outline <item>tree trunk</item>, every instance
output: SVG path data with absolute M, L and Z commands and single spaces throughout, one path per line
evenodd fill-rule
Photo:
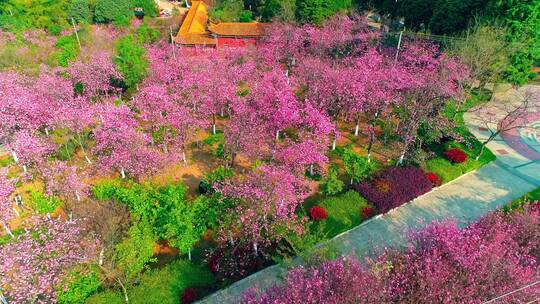
M 278 129 L 276 132 L 276 137 L 275 138 L 276 142 L 279 140 L 280 132 Z
M 123 166 L 120 171 L 122 179 L 125 179 L 126 177 L 126 175 Z
M 229 239 L 231 246 L 234 246 L 235 243 L 234 242 L 233 236 L 231 231 L 229 234 Z
M 85 158 L 88 164 L 92 164 L 92 163 L 88 156 L 87 155 L 87 154 L 82 143 L 82 139 L 81 138 L 80 133 L 77 133 L 78 138 L 78 142 L 82 152 L 83 152 Z
M 23 168 L 24 173 L 27 173 L 28 169 L 27 171 L 27 166 L 25 165 L 22 166 Z
M 360 118 L 357 118 L 356 124 L 355 131 L 354 135 L 357 136 L 359 135 L 359 126 Z
M 49 133 L 48 128 L 45 128 L 45 132 L 48 137 L 49 135 Z
M 253 249 L 256 256 L 258 253 L 258 246 L 256 242 L 253 244 Z
M 124 285 L 121 281 L 122 280 L 118 279 L 117 280 L 120 285 L 124 295 L 125 302 L 128 303 L 129 303 L 129 298 L 127 292 L 127 291 Z
M 192 259 L 191 253 L 191 249 L 188 249 L 188 260 L 191 261 Z
M 14 236 L 12 232 L 6 222 L 2 221 L 2 224 L 7 234 L 8 234 L 13 240 Z
M 103 265 L 104 259 L 104 254 L 105 248 L 102 248 L 99 255 L 98 265 L 101 266 Z
M 334 136 L 332 144 L 332 150 L 335 150 L 336 148 L 337 139 L 337 135 L 335 131 L 334 134 Z
M 12 156 L 16 164 L 17 162 L 18 164 L 19 160 L 18 157 L 15 151 L 12 151 Z
M 310 166 L 310 170 L 309 168 L 310 172 L 310 176 L 312 176 L 313 178 L 314 172 L 314 166 L 312 163 Z
M 367 149 L 368 155 L 368 163 L 372 162 L 371 161 L 371 154 L 373 146 L 374 140 L 374 134 L 373 129 L 370 133 L 368 145 Z
M 215 136 L 216 132 L 216 115 L 214 114 L 212 114 L 213 125 L 212 126 L 212 134 L 214 134 Z

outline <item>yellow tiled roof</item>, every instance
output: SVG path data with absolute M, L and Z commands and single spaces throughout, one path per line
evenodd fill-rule
M 202 1 L 192 1 L 191 7 L 184 19 L 177 35 L 174 39 L 175 43 L 190 45 L 216 45 L 216 39 L 210 37 L 207 27 L 208 17 L 208 9 L 206 4 Z
M 202 1 L 192 1 L 192 5 L 185 18 L 180 29 L 179 34 L 200 34 L 207 33 L 208 11 L 206 4 Z
M 268 24 L 255 22 L 245 23 L 236 23 L 232 22 L 230 23 L 224 23 L 210 24 L 209 31 L 217 35 L 222 36 L 240 36 L 259 37 L 264 35 Z
M 204 1 L 194 0 L 191 5 L 191 7 L 184 19 L 178 33 L 174 39 L 175 43 L 190 45 L 217 45 L 216 38 L 213 38 L 211 34 L 214 34 L 218 36 L 251 37 L 259 37 L 264 35 L 266 28 L 269 24 L 255 22 L 247 23 L 226 23 L 210 24 L 208 27 L 208 6 Z

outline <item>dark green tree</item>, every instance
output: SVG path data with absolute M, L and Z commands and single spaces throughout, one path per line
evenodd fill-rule
M 327 19 L 336 13 L 341 11 L 345 11 L 351 8 L 352 4 L 351 0 L 337 0 L 333 1 L 319 0 L 297 0 L 296 15 L 299 22 L 303 23 L 307 23 L 320 24 Z
M 94 20 L 99 23 L 106 23 L 110 22 L 114 20 L 119 20 L 124 17 L 128 17 L 132 15 L 132 10 L 133 6 L 130 0 L 97 0 L 95 4 Z
M 142 8 L 145 15 L 146 16 L 152 17 L 156 17 L 158 14 L 158 10 L 156 6 L 156 4 L 154 0 L 134 0 L 133 3 L 133 7 Z
M 494 16 L 502 18 L 506 25 L 508 30 L 507 40 L 511 43 L 519 45 L 518 50 L 510 57 L 510 65 L 506 73 L 506 78 L 511 82 L 517 84 L 522 84 L 529 80 L 533 75 L 531 69 L 535 61 L 540 58 L 540 0 L 492 0 L 489 10 Z
M 68 11 L 68 22 L 71 22 L 72 18 L 76 23 L 87 22 L 87 23 L 91 22 L 93 16 L 89 5 L 88 0 L 74 0 L 70 5 Z
M 143 80 L 147 73 L 148 65 L 148 61 L 145 48 L 139 43 L 136 40 L 132 35 L 127 35 L 118 42 L 117 49 L 117 55 L 115 59 L 115 62 L 124 79 L 126 86 L 131 88 L 136 86 Z

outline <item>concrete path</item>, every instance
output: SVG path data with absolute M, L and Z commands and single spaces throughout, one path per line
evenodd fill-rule
M 341 254 L 347 254 L 354 253 L 361 257 L 368 255 L 376 248 L 382 248 L 386 246 L 405 246 L 407 242 L 406 236 L 408 230 L 422 227 L 433 221 L 448 220 L 456 220 L 463 226 L 508 203 L 539 187 L 540 187 L 540 164 L 536 161 L 527 159 L 514 150 L 499 137 L 487 146 L 498 155 L 498 160 L 443 186 L 383 215 L 379 215 L 355 228 L 335 237 L 320 246 L 330 246 Z M 249 288 L 265 289 L 277 283 L 285 275 L 286 271 L 282 266 L 271 266 L 201 300 L 199 303 L 239 303 L 243 292 Z M 465 117 L 468 125 L 473 133 L 481 139 L 485 136 L 480 128 L 475 123 L 475 116 L 468 113 Z

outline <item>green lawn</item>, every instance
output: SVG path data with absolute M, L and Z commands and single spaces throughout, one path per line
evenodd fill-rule
M 426 171 L 436 173 L 441 179 L 444 184 L 464 174 L 475 170 L 496 159 L 496 157 L 489 149 L 485 149 L 481 157 L 477 161 L 476 158 L 481 150 L 482 145 L 467 128 L 464 119 L 464 113 L 468 110 L 476 106 L 489 101 L 491 98 L 491 94 L 487 92 L 474 92 L 470 98 L 465 103 L 461 109 L 457 108 L 455 103 L 449 103 L 444 113 L 446 117 L 453 120 L 456 124 L 454 131 L 463 138 L 463 142 L 450 141 L 442 144 L 436 144 L 429 147 L 436 155 L 436 157 L 425 162 L 422 167 Z M 453 164 L 445 158 L 443 153 L 447 150 L 456 147 L 461 149 L 467 154 L 468 158 L 466 162 L 459 164 Z
M 128 289 L 129 303 L 160 304 L 176 304 L 180 303 L 180 297 L 185 288 L 193 288 L 198 291 L 200 295 L 204 295 L 209 292 L 208 287 L 215 285 L 213 276 L 206 267 L 202 267 L 185 260 L 180 260 L 172 263 L 161 269 L 154 269 L 145 273 L 141 276 L 140 283 Z M 86 304 L 118 304 L 125 303 L 122 292 L 109 289 L 94 295 L 86 300 Z
M 327 211 L 328 217 L 325 222 L 325 231 L 330 238 L 338 234 L 351 229 L 360 224 L 364 220 L 361 218 L 360 211 L 362 207 L 371 207 L 364 198 L 360 196 L 357 192 L 351 190 L 343 194 L 336 196 L 328 197 L 322 200 L 318 205 L 322 207 Z

